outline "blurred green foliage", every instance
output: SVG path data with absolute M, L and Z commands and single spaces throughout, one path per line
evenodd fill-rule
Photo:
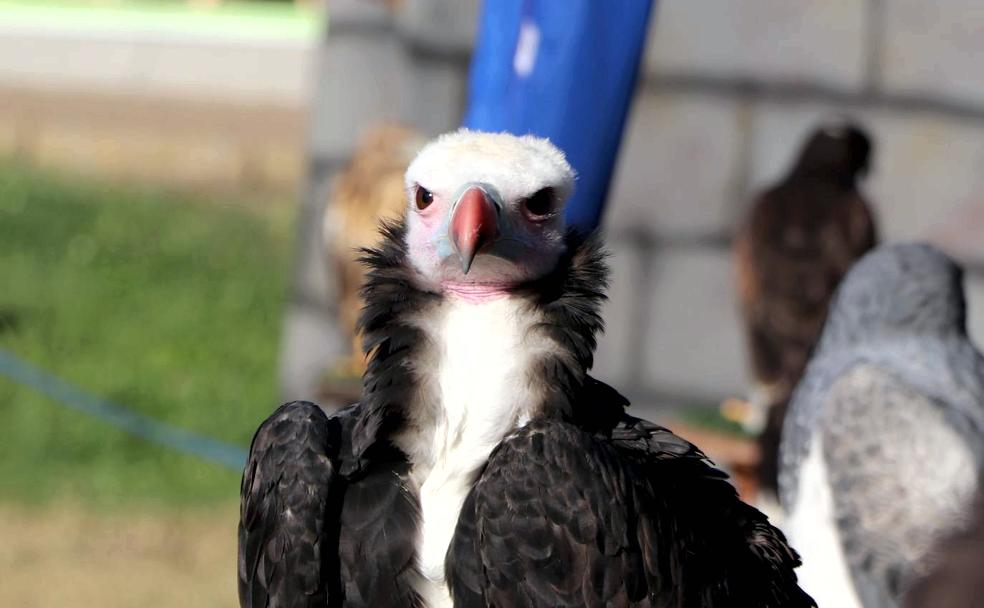
M 717 432 L 726 435 L 730 435 L 735 437 L 753 439 L 755 435 L 747 431 L 738 423 L 724 417 L 717 408 L 709 407 L 705 405 L 695 405 L 697 406 L 681 408 L 675 415 L 682 422 L 695 427 Z
M 263 205 L 199 200 L 158 191 L 113 186 L 34 171 L 0 162 L 0 344 L 25 359 L 89 391 L 175 425 L 246 447 L 256 426 L 276 405 L 276 360 L 291 241 L 292 206 L 283 202 Z M 208 503 L 237 496 L 239 474 L 129 436 L 100 421 L 62 407 L 0 375 L 0 500 L 37 502 L 66 497 L 103 507 L 148 502 L 166 504 Z

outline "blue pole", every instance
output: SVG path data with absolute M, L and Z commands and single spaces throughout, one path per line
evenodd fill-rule
M 566 209 L 568 223 L 584 231 L 594 230 L 600 223 L 644 47 L 652 0 L 485 0 L 469 79 L 469 103 L 464 122 L 465 127 L 487 131 L 507 131 L 519 134 L 530 133 L 549 138 L 564 151 L 578 175 L 577 187 Z

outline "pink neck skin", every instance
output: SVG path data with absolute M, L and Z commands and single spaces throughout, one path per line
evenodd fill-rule
M 446 281 L 441 284 L 445 292 L 466 301 L 474 303 L 480 303 L 507 296 L 509 292 L 508 285 L 503 284 L 473 283 Z

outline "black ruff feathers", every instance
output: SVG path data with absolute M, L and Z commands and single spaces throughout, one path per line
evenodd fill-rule
M 407 257 L 405 222 L 383 222 L 381 230 L 382 239 L 378 247 L 363 250 L 361 260 L 369 270 L 362 294 L 366 303 L 359 324 L 369 362 L 363 383 L 363 410 L 355 435 L 372 441 L 391 432 L 405 421 L 406 395 L 416 384 L 411 365 L 427 338 L 423 331 L 407 321 L 411 315 L 418 315 L 440 302 L 442 295 L 419 289 Z M 546 358 L 531 373 L 530 382 L 542 382 L 548 389 L 547 402 L 538 410 L 543 416 L 573 416 L 572 407 L 592 365 L 597 333 L 604 327 L 599 308 L 605 299 L 608 272 L 604 252 L 596 238 L 584 238 L 571 231 L 566 239 L 567 247 L 555 270 L 544 278 L 514 288 L 515 294 L 527 298 L 544 320 L 533 330 L 544 332 L 561 347 L 558 352 Z M 369 447 L 369 443 L 353 445 L 353 454 L 360 455 Z

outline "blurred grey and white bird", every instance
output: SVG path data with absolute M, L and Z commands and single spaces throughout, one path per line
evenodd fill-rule
M 967 336 L 961 267 L 929 245 L 910 244 L 879 248 L 862 258 L 849 273 L 836 293 L 816 351 L 793 398 L 785 424 L 780 454 L 780 496 L 788 514 L 786 530 L 795 548 L 803 554 L 802 586 L 824 607 L 896 607 L 909 584 L 929 570 L 932 544 L 961 525 L 979 482 L 984 452 L 984 361 Z

